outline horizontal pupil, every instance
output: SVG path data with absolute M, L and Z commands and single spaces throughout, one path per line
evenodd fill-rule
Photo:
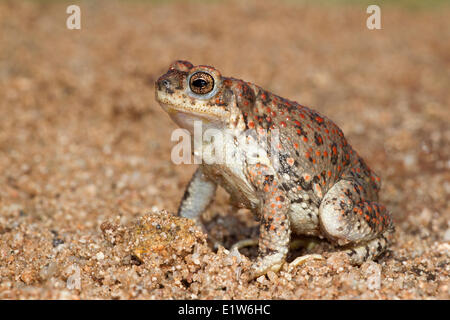
M 205 80 L 201 79 L 198 79 L 193 81 L 193 85 L 196 87 L 203 87 L 207 85 L 207 82 Z

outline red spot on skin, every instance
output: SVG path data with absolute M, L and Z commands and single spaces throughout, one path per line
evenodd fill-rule
M 262 93 L 261 97 L 265 100 L 266 98 L 266 94 Z
M 272 111 L 270 107 L 267 107 L 266 110 L 267 113 L 271 113 L 271 111 Z
M 281 128 L 282 127 L 286 127 L 287 126 L 285 122 L 283 121 L 281 122 L 280 123 Z
M 306 152 L 305 155 L 306 158 L 310 158 L 310 153 L 308 152 Z
M 328 135 L 329 131 L 326 127 L 325 129 L 325 133 L 327 133 Z
M 292 166 L 294 165 L 294 159 L 292 158 L 287 158 L 286 160 L 289 165 Z
M 306 118 L 305 117 L 303 113 L 301 113 L 299 114 L 302 119 Z
M 299 121 L 295 120 L 294 123 L 295 125 L 300 126 L 301 124 Z
M 256 126 L 255 125 L 253 121 L 249 121 L 248 125 L 250 129 L 251 127 L 252 129 Z
M 266 119 L 269 123 L 270 122 L 272 121 L 271 117 L 266 117 Z
M 328 171 L 327 175 L 328 173 L 328 177 L 331 177 L 332 173 L 331 171 Z
M 275 117 L 277 115 L 276 112 L 272 111 L 271 113 L 272 117 Z
M 303 137 L 304 142 L 308 142 L 308 138 L 307 137 Z
M 326 151 L 324 151 L 323 154 L 324 157 L 328 157 L 328 152 Z
M 337 153 L 337 148 L 334 146 L 333 145 L 332 151 L 335 156 Z
M 322 123 L 323 123 L 324 119 L 318 116 L 317 115 L 316 120 L 317 122 Z
M 310 176 L 306 174 L 305 176 L 304 174 L 304 178 L 307 183 L 309 181 L 311 177 Z
M 316 152 L 316 154 L 319 158 L 321 154 L 321 153 L 318 149 Z
M 296 143 L 292 144 L 294 145 L 294 148 L 298 149 L 299 147 L 300 146 Z
M 300 129 L 295 130 L 297 131 L 297 134 L 301 135 L 301 133 L 302 133 Z
M 315 186 L 316 192 L 319 197 L 322 197 L 322 192 L 321 188 L 317 183 Z
M 286 116 L 286 121 L 290 121 L 291 119 L 291 117 L 290 116 Z
M 248 106 L 249 102 L 248 101 L 244 101 L 244 105 L 247 106 Z

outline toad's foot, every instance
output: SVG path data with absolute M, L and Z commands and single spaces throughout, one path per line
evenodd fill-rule
M 281 253 L 276 253 L 271 255 L 267 255 L 263 257 L 258 257 L 256 261 L 252 265 L 250 269 L 250 276 L 248 280 L 252 280 L 259 277 L 259 276 L 264 275 L 269 271 L 278 272 L 281 268 L 285 261 L 285 255 Z
M 317 241 L 312 239 L 295 239 L 290 242 L 289 246 L 289 250 L 295 250 L 300 248 L 304 248 L 308 250 L 312 249 L 317 245 Z M 239 250 L 246 247 L 257 246 L 258 244 L 258 239 L 256 238 L 247 238 L 249 239 L 244 239 L 237 242 L 230 248 Z
M 291 272 L 294 268 L 307 262 L 307 261 L 316 260 L 324 260 L 324 258 L 322 255 L 316 254 L 308 254 L 310 255 L 306 255 L 298 257 L 293 261 L 289 264 L 288 271 Z
M 235 249 L 239 250 L 246 247 L 257 246 L 258 244 L 258 239 L 256 238 L 247 238 L 249 239 L 244 239 L 237 242 L 231 247 L 231 250 Z
M 288 271 L 291 272 L 294 268 L 307 262 L 311 260 L 324 260 L 323 256 L 318 254 L 311 254 L 298 257 L 293 261 L 289 264 Z M 252 268 L 254 269 L 253 275 L 256 277 L 263 274 L 269 271 L 278 271 L 282 267 L 283 263 L 279 264 L 275 263 L 265 271 L 262 265 L 266 264 L 270 265 L 271 263 L 264 263 L 263 261 L 257 261 Z M 306 247 L 307 249 L 311 249 L 318 244 L 315 240 L 296 239 L 289 244 L 290 249 L 297 249 L 301 247 Z M 251 239 L 247 239 L 241 240 L 236 243 L 232 246 L 231 250 L 236 249 L 238 250 L 247 247 L 254 246 L 258 245 L 258 239 L 255 238 Z

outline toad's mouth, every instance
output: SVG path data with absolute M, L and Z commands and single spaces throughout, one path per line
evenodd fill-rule
M 192 133 L 194 133 L 194 127 L 202 128 L 201 130 L 209 128 L 214 128 L 219 129 L 224 127 L 225 125 L 224 121 L 227 117 L 227 112 L 223 110 L 216 110 L 212 111 L 213 107 L 209 107 L 208 113 L 200 108 L 192 107 L 188 107 L 170 104 L 159 101 L 159 103 L 161 106 L 168 114 L 175 123 L 182 128 L 186 129 Z

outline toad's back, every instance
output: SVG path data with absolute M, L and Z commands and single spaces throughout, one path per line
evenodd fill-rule
M 372 199 L 376 199 L 380 184 L 380 180 L 348 143 L 341 129 L 328 118 L 309 108 L 270 93 L 253 84 L 249 84 L 255 94 L 255 100 L 246 117 L 248 127 L 260 126 L 269 131 L 277 129 L 280 135 L 280 142 L 278 148 L 280 166 L 278 172 L 284 190 L 289 191 L 290 199 L 295 202 L 297 191 L 308 192 L 313 202 L 319 205 L 324 195 L 334 183 L 343 178 L 352 178 L 360 180 L 365 186 Z

